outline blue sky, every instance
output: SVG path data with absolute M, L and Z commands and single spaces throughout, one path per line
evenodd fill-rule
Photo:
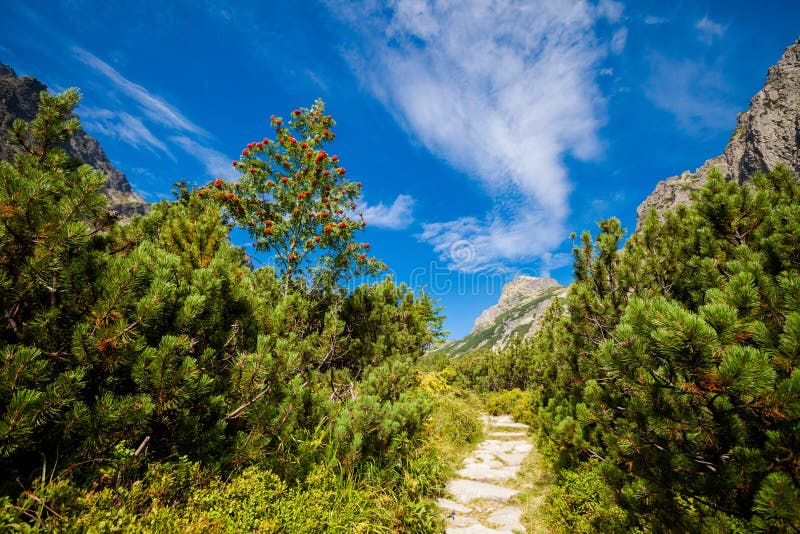
M 230 163 L 248 142 L 269 135 L 268 116 L 283 115 L 322 97 L 337 123 L 335 148 L 351 179 L 363 182 L 367 239 L 398 281 L 429 290 L 445 308 L 454 338 L 465 334 L 481 310 L 497 301 L 501 286 L 519 272 L 571 281 L 570 232 L 596 228 L 595 221 L 615 214 L 629 230 L 635 226 L 635 208 L 661 179 L 695 168 L 723 150 L 737 117 L 762 85 L 768 69 L 800 35 L 800 2 L 517 1 L 269 2 L 134 2 L 73 0 L 40 2 L 0 0 L 0 59 L 22 75 L 34 75 L 55 91 L 77 85 L 85 95 L 78 112 L 87 131 L 98 138 L 111 160 L 146 200 L 170 198 L 171 183 L 182 178 L 201 184 L 216 176 L 234 178 Z

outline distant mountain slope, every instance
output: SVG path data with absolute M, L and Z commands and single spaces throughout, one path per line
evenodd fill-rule
M 140 196 L 133 191 L 125 175 L 113 166 L 95 138 L 81 130 L 76 133 L 65 148 L 70 155 L 106 173 L 108 177 L 108 184 L 104 191 L 111 200 L 113 208 L 123 216 L 145 212 L 147 204 Z M 40 92 L 48 88 L 35 78 L 29 76 L 18 77 L 12 68 L 0 62 L 0 159 L 5 159 L 9 154 L 9 146 L 6 133 L 15 118 L 21 118 L 28 121 L 33 119 L 38 109 Z
M 520 276 L 504 286 L 498 303 L 484 311 L 474 322 L 472 331 L 462 339 L 449 342 L 434 350 L 430 354 L 445 354 L 449 356 L 457 356 L 472 350 L 484 348 L 497 349 L 505 347 L 516 336 L 529 339 L 538 331 L 545 313 L 555 298 L 565 296 L 568 286 L 558 286 L 557 281 L 551 278 L 539 278 L 527 276 Z
M 795 173 L 800 175 L 800 39 L 786 49 L 778 63 L 769 69 L 765 85 L 751 100 L 749 109 L 738 115 L 736 127 L 723 153 L 707 161 L 693 173 L 688 171 L 660 182 L 653 191 L 637 208 L 637 228 L 651 207 L 661 210 L 672 208 L 679 204 L 689 203 L 689 193 L 705 184 L 709 169 L 717 167 L 728 179 L 743 183 L 752 173 L 770 170 L 780 163 L 789 166 Z

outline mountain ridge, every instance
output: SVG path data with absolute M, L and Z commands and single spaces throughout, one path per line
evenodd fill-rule
M 770 171 L 778 164 L 785 164 L 796 174 L 800 175 L 800 38 L 791 45 L 787 47 L 777 63 L 769 68 L 764 86 L 751 98 L 749 108 L 737 116 L 737 124 L 722 154 L 708 160 L 693 172 L 685 171 L 679 175 L 662 180 L 637 208 L 637 229 L 651 207 L 661 211 L 689 203 L 691 191 L 699 189 L 706 183 L 710 168 L 717 168 L 729 180 L 734 180 L 741 184 L 747 181 L 752 173 Z
M 134 192 L 126 176 L 112 164 L 96 139 L 82 129 L 77 131 L 67 144 L 63 147 L 69 155 L 105 173 L 109 180 L 103 191 L 111 200 L 110 207 L 124 217 L 145 212 L 148 205 L 141 196 Z M 39 95 L 41 91 L 46 91 L 48 87 L 33 76 L 17 76 L 13 68 L 0 62 L 0 159 L 8 159 L 12 149 L 6 138 L 6 133 L 15 119 L 20 118 L 29 122 L 34 118 L 39 106 Z
M 451 357 L 460 355 L 472 350 L 483 349 L 497 350 L 506 347 L 514 337 L 529 338 L 535 334 L 541 325 L 545 313 L 550 307 L 555 299 L 565 295 L 569 286 L 561 286 L 553 278 L 540 278 L 528 276 L 520 276 L 504 285 L 498 303 L 484 310 L 474 323 L 471 332 L 461 339 L 450 341 L 433 350 L 431 354 L 445 354 Z

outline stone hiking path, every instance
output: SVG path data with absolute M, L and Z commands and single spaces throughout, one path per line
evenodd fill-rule
M 502 534 L 527 531 L 520 521 L 522 510 L 508 502 L 519 493 L 514 483 L 523 462 L 533 447 L 527 432 L 528 425 L 514 422 L 511 417 L 507 416 L 483 416 L 488 439 L 482 442 L 469 458 L 464 459 L 464 468 L 457 472 L 458 478 L 450 481 L 446 487 L 453 500 L 440 498 L 437 505 L 447 513 L 447 534 Z

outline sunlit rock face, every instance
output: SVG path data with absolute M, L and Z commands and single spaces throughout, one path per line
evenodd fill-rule
M 736 127 L 723 153 L 709 160 L 694 172 L 687 171 L 658 183 L 654 190 L 637 208 L 637 228 L 651 207 L 659 211 L 690 202 L 690 192 L 703 186 L 712 167 L 719 169 L 727 179 L 744 183 L 752 173 L 771 170 L 778 164 L 784 164 L 800 175 L 800 39 L 786 49 L 779 62 L 768 70 L 765 86 L 751 99 L 749 109 L 738 115 Z
M 560 286 L 557 281 L 551 278 L 541 278 L 526 276 L 519 276 L 504 286 L 497 304 L 483 311 L 474 322 L 471 332 L 462 339 L 445 344 L 434 351 L 456 356 L 475 349 L 500 349 L 506 347 L 514 337 L 530 338 L 538 331 L 546 312 L 556 297 L 564 297 L 569 286 Z

